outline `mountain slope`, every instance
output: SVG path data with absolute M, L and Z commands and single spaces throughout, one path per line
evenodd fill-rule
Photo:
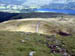
M 68 54 L 72 56 L 73 55 L 74 56 L 75 54 L 75 43 L 74 39 L 75 41 L 75 36 L 64 37 L 58 36 L 55 37 L 51 36 L 44 35 L 36 33 L 32 33 L 18 32 L 14 31 L 16 32 L 8 31 L 0 31 L 0 56 L 10 56 L 8 55 L 13 56 L 29 56 L 29 54 L 31 51 L 35 51 L 35 52 L 34 56 L 42 56 L 40 55 L 47 56 L 63 56 L 63 54 L 64 53 L 60 52 L 61 53 L 57 52 L 59 49 L 60 51 L 59 47 L 63 49 L 64 50 L 65 49 L 66 50 Z M 55 45 L 56 46 L 57 45 L 58 49 L 57 47 L 56 51 L 57 49 L 56 53 L 52 53 L 51 51 L 52 49 L 47 46 L 47 42 L 49 45 Z M 53 41 L 54 40 L 56 41 Z
M 9 31 L 17 31 L 30 32 L 37 32 L 38 30 L 38 33 L 45 34 L 49 34 L 47 35 L 54 34 L 58 34 L 60 32 L 65 32 L 66 35 L 66 33 L 70 34 L 74 34 L 75 32 L 75 22 L 74 24 L 75 20 L 73 17 L 72 19 L 64 18 L 66 19 L 62 18 L 64 19 L 58 18 L 46 18 L 48 19 L 36 18 L 37 19 L 33 18 L 31 19 L 29 18 L 27 19 L 22 19 L 16 20 L 12 20 L 1 23 L 0 24 L 0 30 Z M 9 27 L 8 28 L 8 26 L 9 26 Z

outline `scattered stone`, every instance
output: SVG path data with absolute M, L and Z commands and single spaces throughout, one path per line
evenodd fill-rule
M 26 40 L 21 40 L 22 43 L 26 42 L 24 41 Z
M 65 52 L 64 51 L 63 56 L 67 56 L 69 55 Z
M 61 41 L 59 40 L 55 40 L 55 44 L 59 46 L 61 43 Z
M 29 54 L 29 56 L 33 56 L 34 53 L 37 53 L 35 51 L 31 51 Z
M 66 49 L 64 48 L 64 44 L 61 44 L 63 43 L 59 40 L 57 40 L 55 35 L 50 35 L 52 36 L 46 36 L 47 40 L 46 44 L 49 49 L 50 47 L 50 52 L 54 54 L 57 53 L 62 55 L 60 56 L 70 56 Z M 49 41 L 54 43 L 55 44 L 50 44 L 48 43 Z M 64 31 L 63 33 L 65 34 Z M 68 34 L 67 32 L 66 34 Z

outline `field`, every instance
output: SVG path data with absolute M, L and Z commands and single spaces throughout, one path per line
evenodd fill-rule
M 47 47 L 46 42 L 47 42 L 50 44 L 54 44 L 57 42 L 48 41 L 47 38 L 47 37 L 52 38 L 51 36 L 48 36 L 36 33 L 32 33 L 18 32 L 4 31 L 0 31 L 0 56 L 28 56 L 29 54 L 29 52 L 33 51 L 37 52 L 33 55 L 36 56 L 42 56 L 40 55 L 45 56 L 59 56 L 63 54 L 58 53 L 54 54 L 50 52 L 51 50 L 51 49 Z M 60 36 L 56 36 L 56 40 L 59 40 L 60 41 L 60 45 L 61 47 L 64 43 L 64 47 L 68 52 L 68 53 L 72 55 L 72 54 L 75 55 L 75 40 L 74 42 L 75 37 L 74 36 L 64 37 Z M 24 40 L 24 42 L 21 41 Z
M 70 34 L 74 34 L 75 32 L 75 20 L 73 19 L 66 19 L 68 18 L 61 20 L 61 19 L 47 18 L 48 19 L 36 18 L 37 19 L 33 18 L 29 19 L 28 17 L 28 19 L 14 20 L 7 21 L 2 23 L 0 23 L 0 30 L 6 31 L 4 30 L 9 31 L 17 31 L 30 32 L 34 33 L 37 32 L 43 34 L 49 35 L 54 34 L 59 34 L 57 33 L 62 32 Z M 38 31 L 37 29 L 38 27 Z
M 63 56 L 65 52 L 66 53 L 67 53 L 68 56 L 71 55 L 69 56 L 74 56 L 75 54 L 75 20 L 73 19 L 67 20 L 66 18 L 65 20 L 55 19 L 51 18 L 53 19 L 30 19 L 32 20 L 28 19 L 14 20 L 7 21 L 2 23 L 0 23 L 0 56 L 29 56 L 29 54 L 31 51 L 35 51 L 36 53 L 35 52 L 34 56 Z M 37 30 L 38 28 L 38 32 Z M 52 47 L 53 46 L 55 47 Z

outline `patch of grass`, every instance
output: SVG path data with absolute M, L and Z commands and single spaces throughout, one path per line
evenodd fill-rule
M 4 31 L 0 31 L 0 56 L 28 56 L 29 52 L 32 51 L 36 51 L 35 55 L 33 56 L 42 56 L 40 55 L 45 56 L 50 56 L 49 51 L 49 49 L 45 44 L 46 41 L 45 36 L 41 35 L 40 37 L 40 35 L 35 33 L 33 34 L 34 33 L 27 35 L 29 34 L 26 34 L 22 32 L 12 32 Z M 24 40 L 24 43 L 20 42 L 23 40 Z M 40 40 L 41 40 L 41 41 L 40 42 Z
M 60 56 L 60 54 L 55 54 L 51 53 L 49 48 L 46 46 L 47 38 L 46 37 L 48 36 L 36 33 L 33 33 L 27 34 L 24 32 L 18 32 L 4 31 L 0 31 L 0 56 L 28 56 L 29 52 L 31 51 L 35 51 L 37 52 L 33 55 L 36 56 Z M 57 37 L 56 35 L 56 39 L 59 40 L 60 40 L 61 44 L 59 45 L 64 45 L 64 49 L 65 47 L 67 49 L 69 54 L 71 54 L 75 53 L 75 43 L 74 39 L 75 41 L 75 36 L 63 37 L 58 35 Z M 24 40 L 24 42 L 21 41 Z M 49 43 L 52 44 L 52 42 Z

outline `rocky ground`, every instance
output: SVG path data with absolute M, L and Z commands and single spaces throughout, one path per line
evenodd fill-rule
M 22 32 L 18 32 L 6 31 L 0 31 L 0 56 L 28 56 L 31 51 L 35 51 L 35 52 L 34 56 L 42 56 L 40 55 L 45 56 L 74 56 L 75 54 L 75 42 L 74 39 L 75 41 L 75 36 L 70 36 L 64 37 L 66 36 L 63 37 L 58 35 L 54 36 L 56 35 L 46 35 L 35 33 Z

